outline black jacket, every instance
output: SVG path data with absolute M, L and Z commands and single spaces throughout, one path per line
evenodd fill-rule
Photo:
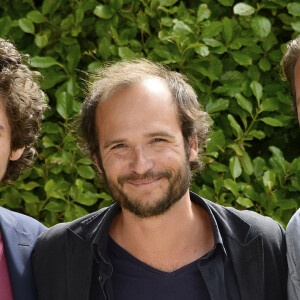
M 90 290 L 92 274 L 94 272 L 93 281 L 96 276 L 104 290 L 113 270 L 107 257 L 107 240 L 110 224 L 116 214 L 121 208 L 115 204 L 69 223 L 58 224 L 44 232 L 39 238 L 36 244 L 33 256 L 33 265 L 39 300 L 88 300 L 90 296 Z M 226 251 L 231 258 L 241 294 L 241 300 L 286 300 L 287 265 L 286 260 L 286 249 L 283 229 L 278 223 L 271 219 L 250 211 L 239 211 L 233 208 L 220 206 L 207 200 L 202 199 L 210 209 L 216 220 L 225 246 Z M 94 258 L 93 243 L 94 239 L 101 240 L 100 254 L 98 258 L 100 269 L 96 274 L 93 270 Z M 201 205 L 200 197 L 191 192 L 191 200 Z M 101 289 L 97 299 L 109 299 Z M 225 299 L 211 299 L 215 300 L 227 300 Z

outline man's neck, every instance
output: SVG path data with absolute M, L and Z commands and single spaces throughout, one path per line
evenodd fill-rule
M 193 261 L 207 253 L 214 246 L 214 240 L 211 225 L 208 214 L 203 208 L 191 202 L 188 191 L 171 209 L 164 214 L 160 216 L 148 218 L 140 218 L 128 211 L 123 209 L 121 213 L 117 215 L 112 224 L 110 230 L 111 237 L 122 247 L 138 259 L 158 269 L 166 271 L 172 271 L 181 267 Z

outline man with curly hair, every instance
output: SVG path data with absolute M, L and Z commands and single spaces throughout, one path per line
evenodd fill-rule
M 12 43 L 0 38 L 0 179 L 1 185 L 16 180 L 19 176 L 21 172 L 31 165 L 35 154 L 34 146 L 38 137 L 39 127 L 43 116 L 43 112 L 46 107 L 45 96 L 35 79 L 39 74 L 31 71 L 26 65 L 22 63 L 22 57 Z M 40 233 L 46 229 L 42 224 L 30 217 L 0 207 L 0 299 L 11 300 L 34 300 L 36 296 L 35 288 L 32 277 L 31 260 L 31 253 L 36 240 Z
M 81 128 L 87 151 L 95 161 L 109 191 L 116 203 L 75 221 L 55 226 L 41 234 L 36 244 L 33 256 L 33 263 L 39 300 L 130 299 L 215 300 L 283 300 L 286 295 L 286 267 L 284 229 L 273 220 L 253 212 L 224 207 L 202 198 L 189 190 L 192 170 L 200 170 L 203 166 L 202 156 L 206 145 L 211 121 L 208 115 L 199 105 L 196 94 L 183 75 L 167 69 L 161 65 L 144 59 L 118 62 L 100 69 L 83 104 Z

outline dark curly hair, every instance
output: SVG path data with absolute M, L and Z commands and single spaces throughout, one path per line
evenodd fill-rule
M 295 68 L 297 61 L 300 56 L 300 36 L 299 36 L 294 39 L 288 42 L 286 45 L 285 51 L 283 57 L 281 61 L 281 72 L 282 78 L 288 81 L 290 86 L 291 93 L 293 98 L 293 108 L 295 113 L 297 111 L 296 98 L 295 77 Z
M 34 147 L 38 137 L 40 125 L 43 117 L 43 112 L 47 106 L 45 100 L 45 95 L 42 91 L 36 79 L 41 77 L 40 73 L 32 71 L 22 62 L 30 57 L 21 55 L 12 43 L 0 38 L 0 100 L 4 104 L 5 110 L 11 129 L 11 150 L 24 149 L 22 156 L 17 161 L 9 161 L 6 172 L 2 180 L 4 182 L 9 182 L 18 178 L 22 171 L 31 165 L 36 154 Z
M 95 114 L 98 104 L 105 100 L 113 93 L 126 87 L 138 84 L 146 78 L 151 77 L 157 77 L 162 79 L 167 85 L 173 97 L 174 104 L 176 104 L 186 149 L 188 144 L 188 138 L 197 136 L 199 149 L 199 157 L 194 161 L 190 162 L 190 170 L 200 170 L 204 167 L 201 157 L 207 144 L 211 121 L 209 115 L 203 111 L 198 102 L 196 93 L 193 89 L 187 82 L 187 78 L 183 75 L 177 72 L 166 69 L 163 65 L 144 59 L 135 59 L 128 61 L 123 61 L 100 68 L 97 73 L 93 78 L 88 90 L 89 90 L 82 107 L 79 125 L 82 139 L 81 143 L 81 147 L 86 153 L 92 157 L 97 156 L 99 164 L 101 165 L 101 156 L 99 152 L 95 121 Z

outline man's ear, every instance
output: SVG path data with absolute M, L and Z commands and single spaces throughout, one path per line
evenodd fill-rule
M 198 154 L 198 139 L 197 135 L 193 135 L 195 136 L 192 136 L 188 138 L 189 146 L 189 161 L 193 161 L 197 158 Z
M 23 147 L 21 148 L 16 150 L 12 150 L 10 155 L 10 159 L 11 161 L 15 161 L 19 159 L 22 155 L 24 151 L 25 147 Z
M 101 170 L 99 158 L 97 154 L 94 154 L 93 157 L 96 165 L 99 172 L 102 173 L 102 168 Z

